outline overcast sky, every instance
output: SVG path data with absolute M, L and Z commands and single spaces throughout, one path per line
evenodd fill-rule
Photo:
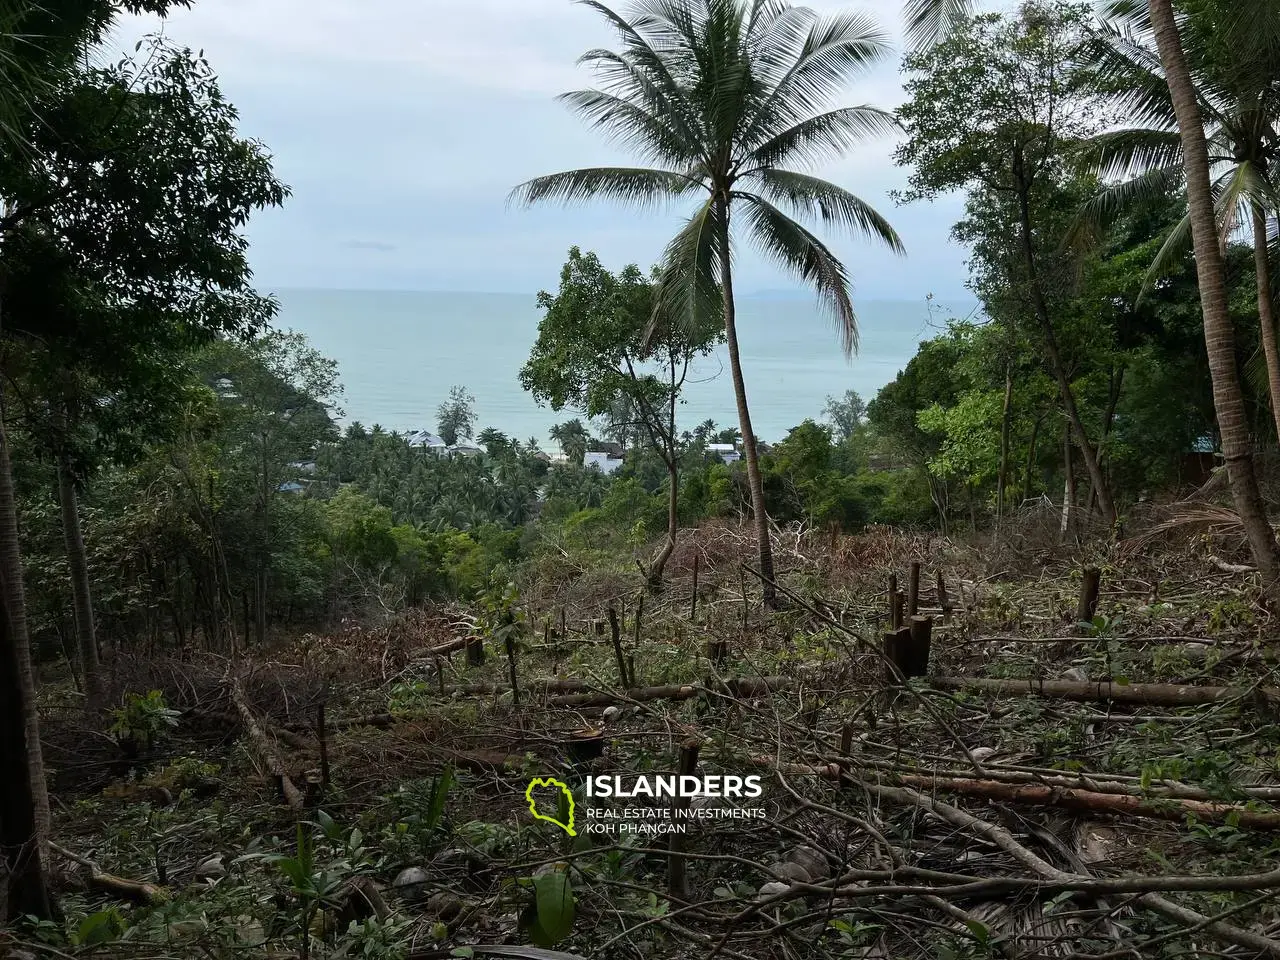
M 653 264 L 676 227 L 676 214 L 627 211 L 602 203 L 580 208 L 508 209 L 505 197 L 514 185 L 533 176 L 581 166 L 628 162 L 553 98 L 560 92 L 592 85 L 589 68 L 574 67 L 575 57 L 593 46 L 613 46 L 614 37 L 591 10 L 565 0 L 198 0 L 192 9 L 176 13 L 163 27 L 170 40 L 204 50 L 241 115 L 241 132 L 266 143 L 293 195 L 282 209 L 259 214 L 250 227 L 255 270 L 261 286 L 530 292 L 555 285 L 569 245 L 595 250 L 608 265 Z M 854 274 L 856 297 L 918 300 L 930 293 L 949 299 L 964 295 L 964 251 L 947 237 L 961 206 L 957 200 L 897 207 L 887 194 L 905 180 L 892 161 L 893 142 L 862 145 L 850 157 L 819 172 L 875 204 L 896 225 L 908 249 L 903 259 L 856 239 L 828 237 Z M 897 52 L 852 88 L 846 101 L 892 108 L 902 100 Z M 739 290 L 797 286 L 749 251 L 741 252 Z M 899 2 L 863 0 L 853 5 L 877 15 L 897 42 Z M 158 22 L 132 19 L 121 24 L 116 39 L 127 49 Z M 818 9 L 848 8 L 837 0 L 808 0 Z

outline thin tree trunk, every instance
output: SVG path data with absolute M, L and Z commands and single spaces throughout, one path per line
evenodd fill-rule
M 720 200 L 724 229 L 721 239 L 720 260 L 725 326 L 732 377 L 748 477 L 748 482 L 758 542 L 760 568 L 763 590 L 763 601 L 766 608 L 775 609 L 778 604 L 773 582 L 775 578 L 769 527 L 755 436 L 753 431 L 742 372 L 736 326 L 732 279 L 731 253 L 729 243 L 729 212 L 727 200 Z
M 1013 385 L 1011 366 L 1006 364 L 1006 379 L 1002 413 L 1000 441 L 1000 456 L 997 486 L 997 504 L 996 515 L 998 528 L 1003 523 L 1009 473 L 1011 450 L 1011 432 Z
M 1202 119 L 1174 15 L 1172 0 L 1148 0 L 1148 7 L 1164 71 L 1176 114 L 1182 143 L 1197 272 L 1204 322 L 1204 332 L 1213 388 L 1215 409 L 1233 498 L 1268 594 L 1274 597 L 1280 584 L 1280 550 L 1266 513 L 1257 478 L 1252 447 L 1235 354 L 1234 332 L 1228 310 L 1224 257 L 1219 238 L 1211 186 L 1208 149 Z
M 660 584 L 665 566 L 676 546 L 678 531 L 678 469 L 673 460 L 667 463 L 669 478 L 668 511 L 667 538 L 661 551 L 652 563 L 647 578 L 652 587 Z
M 1063 444 L 1064 492 L 1064 498 L 1061 523 L 1061 533 L 1064 538 L 1070 534 L 1074 524 L 1075 505 L 1077 493 L 1069 423 L 1064 431 Z
M 1034 422 L 1029 442 L 1025 473 L 1023 483 L 1022 499 L 1024 503 L 1030 499 L 1032 494 L 1033 473 L 1036 460 L 1037 445 L 1042 418 Z
M 41 750 L 34 680 L 32 674 L 11 460 L 4 424 L 3 396 L 0 392 L 0 785 L 0 852 L 8 875 L 4 911 L 12 919 L 27 913 L 51 920 L 57 911 L 47 883 L 48 842 L 50 831 L 50 811 Z
M 69 454 L 60 450 L 57 465 L 58 483 L 64 539 L 71 581 L 77 637 L 78 657 L 88 709 L 95 712 L 102 704 L 103 692 L 87 558 L 75 485 Z
M 1259 204 L 1254 204 L 1252 214 L 1260 332 L 1267 368 L 1269 393 L 1273 417 L 1277 432 L 1277 439 L 1280 443 L 1280 349 L 1277 344 L 1267 231 L 1267 218 L 1265 209 Z
M 1063 360 L 1040 280 L 1031 222 L 1028 192 L 1029 188 L 1019 171 L 1018 201 L 1020 217 L 1020 239 L 1035 312 L 1040 324 L 1051 369 L 1058 383 L 1062 401 L 1071 429 L 1074 434 L 1090 478 L 1097 493 L 1101 509 L 1110 526 L 1114 526 L 1117 519 L 1116 509 L 1100 465 L 1097 452 L 1089 439 L 1076 403 L 1073 390 Z

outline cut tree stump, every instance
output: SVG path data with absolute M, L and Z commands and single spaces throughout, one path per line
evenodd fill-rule
M 906 677 L 923 677 L 928 675 L 930 657 L 933 620 L 930 616 L 911 616 L 908 632 L 907 666 Z
M 1094 620 L 1099 599 L 1101 571 L 1097 568 L 1090 567 L 1084 569 L 1075 618 L 1077 624 L 1089 624 Z
M 893 684 L 899 683 L 902 679 L 910 677 L 911 637 L 910 628 L 904 627 L 883 635 L 882 647 L 885 660 L 886 679 Z

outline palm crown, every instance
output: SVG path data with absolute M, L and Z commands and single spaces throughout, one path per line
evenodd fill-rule
M 830 106 L 848 80 L 890 52 L 887 39 L 869 17 L 851 12 L 824 17 L 781 0 L 638 0 L 625 17 L 596 0 L 578 0 L 608 20 L 621 36 L 621 51 L 590 50 L 579 60 L 597 68 L 602 88 L 574 91 L 561 98 L 597 128 L 653 166 L 587 168 L 537 178 L 519 186 L 512 195 L 528 204 L 555 199 L 569 204 L 597 196 L 642 205 L 697 198 L 697 207 L 665 251 L 658 303 L 667 313 L 690 318 L 704 310 L 714 311 L 727 274 L 731 211 L 741 213 L 749 239 L 769 257 L 811 282 L 837 326 L 847 352 L 856 349 L 857 330 L 846 267 L 797 217 L 816 215 L 823 223 L 870 236 L 899 251 L 903 248 L 893 228 L 871 206 L 847 190 L 803 171 L 865 139 L 894 129 L 893 116 L 872 106 Z
M 1280 89 L 1273 80 L 1280 68 L 1280 44 L 1256 42 L 1268 33 L 1280 39 L 1280 10 L 1257 0 L 1247 0 L 1235 7 L 1235 18 L 1188 17 L 1183 20 L 1182 33 L 1208 143 L 1218 223 L 1223 237 L 1236 232 L 1252 207 L 1274 212 L 1280 205 L 1275 168 L 1280 159 Z M 1100 135 L 1090 145 L 1102 174 L 1119 181 L 1100 193 L 1085 210 L 1088 222 L 1105 221 L 1129 206 L 1162 197 L 1181 182 L 1184 173 L 1182 147 L 1172 101 L 1158 55 L 1152 48 L 1143 11 L 1113 0 L 1110 11 L 1118 15 L 1115 26 L 1101 32 L 1086 52 L 1125 113 L 1136 122 L 1132 126 Z M 1192 245 L 1189 215 L 1173 228 L 1150 271 L 1152 281 Z M 1234 48 L 1227 56 L 1223 46 Z

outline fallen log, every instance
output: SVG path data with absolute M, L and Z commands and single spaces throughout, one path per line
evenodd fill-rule
M 660 686 L 634 689 L 616 693 L 604 691 L 550 697 L 546 701 L 547 706 L 597 707 L 629 702 L 644 702 L 658 700 L 682 700 L 693 699 L 701 695 L 739 698 L 761 696 L 771 692 L 795 688 L 801 681 L 793 677 L 772 676 L 756 678 L 746 677 L 728 679 L 722 683 Z
M 291 809 L 303 810 L 303 797 L 289 776 L 282 761 L 256 719 L 245 698 L 239 678 L 233 675 L 227 679 L 230 696 L 237 709 L 251 742 L 276 782 L 282 797 Z
M 165 889 L 161 886 L 141 881 L 137 881 L 119 877 L 102 871 L 95 862 L 72 852 L 51 841 L 49 847 L 51 851 L 85 868 L 86 881 L 92 889 L 142 905 L 149 905 L 162 901 L 166 895 Z
M 465 635 L 432 647 L 421 650 L 416 652 L 417 655 L 422 657 L 443 655 L 458 651 L 465 648 L 470 638 Z
M 1106 774 L 1056 772 L 1052 773 L 1020 769 L 1011 769 L 985 764 L 983 773 L 987 779 L 1008 783 L 1031 784 L 1060 788 L 1079 789 L 1099 793 L 1116 793 L 1153 799 L 1166 797 L 1195 800 L 1214 801 L 1216 796 L 1202 787 L 1170 780 L 1153 780 L 1145 791 L 1136 777 L 1129 780 L 1117 780 Z M 895 774 L 923 776 L 945 779 L 968 779 L 971 775 L 967 771 L 955 768 L 923 771 L 860 756 L 856 761 L 849 759 L 849 751 L 842 736 L 840 756 L 823 756 L 824 761 L 841 763 L 846 769 L 873 769 Z M 1236 785 L 1235 790 L 1241 799 L 1280 802 L 1280 787 L 1261 785 Z
M 935 689 L 982 692 L 1003 696 L 1035 696 L 1084 702 L 1112 702 L 1174 707 L 1202 705 L 1237 699 L 1272 701 L 1280 700 L 1280 688 L 1219 687 L 1147 683 L 1122 684 L 1114 681 L 1074 681 L 1027 679 L 995 679 L 951 676 L 931 678 L 929 682 Z
M 904 786 L 922 790 L 949 792 L 991 801 L 1054 807 L 1088 812 L 1132 816 L 1181 822 L 1190 816 L 1202 821 L 1220 823 L 1229 819 L 1240 826 L 1268 830 L 1280 830 L 1280 812 L 1258 810 L 1235 805 L 1169 797 L 1150 799 L 1125 794 L 1103 793 L 1074 788 L 1032 784 L 1020 784 L 978 779 L 935 777 L 906 774 L 886 774 L 882 777 L 892 786 Z M 857 781 L 839 762 L 821 765 L 779 764 L 770 756 L 751 757 L 751 764 L 794 776 L 814 776 L 839 782 L 846 779 Z
M 642 702 L 665 699 L 686 700 L 702 695 L 741 697 L 759 696 L 773 691 L 791 688 L 806 679 L 810 680 L 824 672 L 836 673 L 844 664 L 797 669 L 799 676 L 749 677 L 732 678 L 720 683 L 653 686 L 616 692 L 593 689 L 589 682 L 574 679 L 536 680 L 530 685 L 529 690 L 543 695 L 545 706 L 574 707 L 601 707 L 630 702 Z M 425 719 L 431 716 L 431 712 L 414 711 L 401 713 L 379 713 L 335 720 L 328 725 L 332 731 L 365 726 L 384 728 L 403 722 Z M 474 695 L 502 695 L 511 689 L 505 685 L 486 683 L 445 687 L 445 694 Z

